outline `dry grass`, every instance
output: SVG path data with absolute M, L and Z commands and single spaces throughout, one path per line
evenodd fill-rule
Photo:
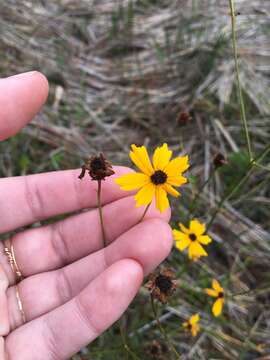
M 205 222 L 209 221 L 219 199 L 247 173 L 248 163 L 237 98 L 232 50 L 228 1 L 141 0 L 133 1 L 122 0 L 76 1 L 60 0 L 56 2 L 12 0 L 1 4 L 0 27 L 0 71 L 3 76 L 36 68 L 44 72 L 49 78 L 51 87 L 49 100 L 44 110 L 33 123 L 24 129 L 23 134 L 1 145 L 1 174 L 5 176 L 67 168 L 80 165 L 83 158 L 93 151 L 101 150 L 116 163 L 128 163 L 127 152 L 131 142 L 142 143 L 152 147 L 166 140 L 177 153 L 189 153 L 192 161 L 191 180 L 180 203 L 175 204 L 173 220 L 187 220 L 189 204 L 197 191 L 201 193 L 194 214 Z M 226 202 L 209 230 L 214 242 L 207 259 L 192 265 L 180 254 L 174 251 L 167 262 L 178 272 L 179 289 L 169 306 L 160 310 L 163 325 L 177 348 L 188 359 L 257 359 L 270 352 L 270 244 L 269 171 L 256 167 L 243 187 Z M 237 2 L 237 20 L 240 76 L 243 87 L 253 150 L 257 154 L 270 142 L 270 121 L 269 84 L 270 62 L 269 30 L 270 3 L 266 0 L 243 0 Z M 151 340 L 161 338 L 149 314 L 150 307 L 146 292 L 143 288 L 135 302 L 122 320 L 129 346 L 140 359 L 149 359 L 144 349 Z M 86 351 L 92 359 L 119 359 L 132 358 L 125 352 L 117 325 Z M 212 277 L 220 278 L 230 295 L 223 318 L 212 320 L 208 301 L 201 290 L 209 284 Z M 202 314 L 203 331 L 194 342 L 181 331 L 181 322 L 197 310 Z M 220 151 L 229 158 L 229 164 L 215 173 L 211 181 L 200 192 L 200 188 L 212 171 L 212 159 Z M 181 122 L 179 115 L 182 111 L 189 111 L 193 118 L 186 124 Z M 264 159 L 264 164 L 269 167 L 269 156 Z M 174 359 L 167 352 L 164 359 Z

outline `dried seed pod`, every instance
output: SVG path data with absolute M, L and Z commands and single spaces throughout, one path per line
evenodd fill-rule
M 187 111 L 181 111 L 178 116 L 177 119 L 177 123 L 180 125 L 185 125 L 189 123 L 192 119 L 192 118 L 189 112 Z
M 151 293 L 152 297 L 160 301 L 163 304 L 167 303 L 169 297 L 173 294 L 176 289 L 176 281 L 172 279 L 174 278 L 174 274 L 172 270 L 166 268 L 164 269 L 163 269 L 159 272 L 150 274 L 149 279 L 145 286 Z
M 90 157 L 82 167 L 82 169 L 81 173 L 78 178 L 82 179 L 85 175 L 86 171 L 88 171 L 90 177 L 94 180 L 100 181 L 101 180 L 105 180 L 105 178 L 114 174 L 114 171 L 111 164 L 105 157 L 101 152 L 99 156 L 94 156 Z
M 221 153 L 217 153 L 214 158 L 213 161 L 213 162 L 215 169 L 216 169 L 225 165 L 229 163 L 228 162 L 224 155 Z
M 165 344 L 160 342 L 156 340 L 153 340 L 151 343 L 147 344 L 146 348 L 145 346 L 145 353 L 152 359 L 164 360 L 167 359 L 168 348 Z

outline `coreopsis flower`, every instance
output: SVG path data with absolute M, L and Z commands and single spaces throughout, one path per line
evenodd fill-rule
M 164 269 L 157 273 L 153 273 L 149 275 L 149 280 L 145 285 L 145 286 L 150 292 L 153 298 L 157 299 L 158 300 L 163 304 L 167 303 L 169 297 L 173 294 L 176 289 L 176 283 L 174 279 L 173 281 L 174 274 L 172 270 L 168 269 Z
M 219 316 L 221 313 L 223 308 L 224 302 L 224 290 L 221 286 L 217 280 L 213 279 L 212 284 L 212 289 L 205 289 L 205 292 L 210 296 L 217 298 L 212 307 L 212 311 L 215 317 Z
M 81 173 L 79 176 L 80 180 L 81 179 L 85 176 L 85 172 L 88 171 L 90 177 L 94 180 L 100 181 L 101 180 L 105 180 L 105 178 L 114 174 L 114 172 L 111 164 L 105 157 L 101 152 L 99 156 L 91 156 L 82 167 L 82 169 Z
M 206 230 L 205 225 L 196 220 L 191 220 L 190 223 L 189 228 L 186 228 L 183 224 L 179 223 L 181 231 L 174 229 L 173 234 L 175 241 L 175 245 L 180 251 L 184 251 L 188 247 L 188 255 L 190 259 L 195 261 L 202 256 L 206 256 L 208 255 L 202 245 L 207 245 L 213 240 L 209 236 L 204 234 Z
M 168 193 L 176 198 L 181 194 L 175 190 L 174 186 L 178 187 L 186 183 L 187 179 L 181 174 L 188 169 L 189 165 L 188 160 L 188 156 L 177 157 L 172 160 L 171 161 L 172 153 L 165 142 L 161 147 L 156 148 L 153 157 L 152 164 L 145 146 L 137 147 L 135 144 L 131 145 L 130 157 L 133 162 L 141 172 L 126 174 L 115 180 L 121 189 L 128 191 L 133 190 L 139 190 L 135 196 L 136 204 L 137 207 L 150 204 L 155 197 L 156 202 L 156 206 L 162 213 L 169 207 L 169 203 L 167 195 Z
M 188 329 L 191 333 L 194 338 L 198 333 L 200 329 L 200 327 L 198 323 L 200 319 L 200 318 L 199 314 L 194 314 L 196 315 L 192 315 L 188 321 L 183 323 L 183 326 Z

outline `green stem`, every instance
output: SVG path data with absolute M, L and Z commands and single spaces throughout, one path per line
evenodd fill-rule
M 216 217 L 216 216 L 223 205 L 225 201 L 229 200 L 234 193 L 241 187 L 243 186 L 246 181 L 247 181 L 251 174 L 256 163 L 257 164 L 264 159 L 263 158 L 267 155 L 270 150 L 270 145 L 268 145 L 255 159 L 250 161 L 247 171 L 246 175 L 230 190 L 220 201 L 217 206 L 207 226 L 206 231 L 210 228 L 214 221 Z
M 178 352 L 169 338 L 160 321 L 158 317 L 157 312 L 152 294 L 150 295 L 151 301 L 151 305 L 152 309 L 155 319 L 160 331 L 164 338 L 166 343 L 168 344 L 172 352 L 176 355 L 177 359 L 182 359 L 181 356 Z
M 204 182 L 201 187 L 197 192 L 194 198 L 191 203 L 191 205 L 188 212 L 188 218 L 190 218 L 193 213 L 195 207 L 198 199 L 200 197 L 201 193 L 207 184 L 210 182 L 214 175 L 216 171 L 216 169 L 214 169 L 210 174 L 209 176 Z
M 148 204 L 145 209 L 138 223 L 142 222 L 151 204 Z
M 106 240 L 105 229 L 104 225 L 102 209 L 101 200 L 101 181 L 103 180 L 98 180 L 98 188 L 97 197 L 98 207 L 100 222 L 102 232 L 103 246 L 105 249 L 106 245 Z
M 124 330 L 122 326 L 122 324 L 120 324 L 120 331 L 123 344 L 124 348 L 129 355 L 131 355 L 131 357 L 135 360 L 140 360 L 138 356 L 131 350 L 126 341 L 125 336 Z
M 231 21 L 232 33 L 232 38 L 233 48 L 235 67 L 237 83 L 238 93 L 239 98 L 241 115 L 241 119 L 243 124 L 248 152 L 249 158 L 251 162 L 253 158 L 252 154 L 250 138 L 249 134 L 247 121 L 244 102 L 243 97 L 241 84 L 239 72 L 238 56 L 237 51 L 236 28 L 236 23 L 235 18 L 236 20 L 234 5 L 234 0 L 229 0 L 230 6 Z

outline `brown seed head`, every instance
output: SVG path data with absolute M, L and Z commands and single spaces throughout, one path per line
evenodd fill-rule
M 164 344 L 156 340 L 153 340 L 151 343 L 146 346 L 145 351 L 148 356 L 152 359 L 156 359 L 163 360 L 167 359 L 168 347 Z
M 187 111 L 181 111 L 178 116 L 177 121 L 179 125 L 185 125 L 189 123 L 192 119 L 192 118 L 189 112 Z
M 105 180 L 105 178 L 114 174 L 111 163 L 108 161 L 102 153 L 101 152 L 99 156 L 94 156 L 90 157 L 82 167 L 82 169 L 81 173 L 79 176 L 80 180 L 81 179 L 85 176 L 85 172 L 88 171 L 89 175 L 92 179 L 92 180 L 96 180 L 100 181 L 101 180 Z
M 216 168 L 216 169 L 225 165 L 229 163 L 228 162 L 225 157 L 222 153 L 217 153 L 219 154 L 216 154 L 213 160 L 214 167 Z
M 169 297 L 173 294 L 176 289 L 176 283 L 174 279 L 173 281 L 174 273 L 169 269 L 165 268 L 159 272 L 150 274 L 149 279 L 145 286 L 151 293 L 152 297 L 160 301 L 160 302 L 164 304 L 167 303 Z

